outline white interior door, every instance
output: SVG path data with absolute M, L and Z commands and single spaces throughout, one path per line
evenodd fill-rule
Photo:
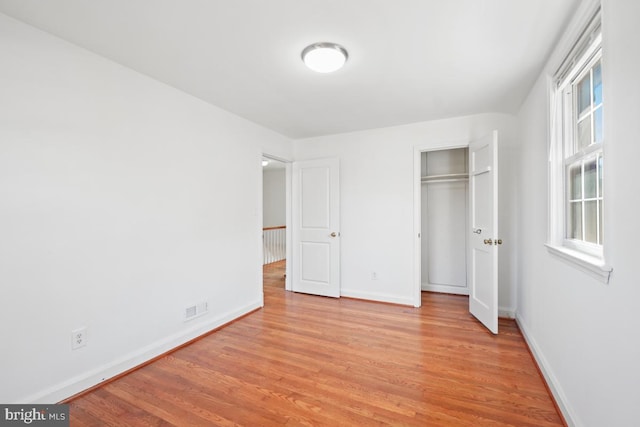
M 469 146 L 469 175 L 470 223 L 469 240 L 470 252 L 468 269 L 469 273 L 470 288 L 469 311 L 494 334 L 498 334 L 498 208 L 498 173 L 497 154 L 498 132 L 493 130 L 493 133 L 479 140 L 471 142 Z
M 292 199 L 292 230 L 293 250 L 292 256 L 293 269 L 292 291 L 334 297 L 340 297 L 340 235 L 339 212 L 339 160 L 335 158 L 297 162 L 293 162 Z

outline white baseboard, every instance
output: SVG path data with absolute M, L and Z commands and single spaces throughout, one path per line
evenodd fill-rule
M 460 286 L 446 285 L 426 283 L 421 283 L 421 290 L 424 291 L 444 293 L 462 295 L 469 295 L 469 288 Z
M 95 368 L 40 392 L 20 400 L 20 404 L 26 402 L 35 404 L 42 403 L 54 403 L 59 402 L 124 372 L 142 364 L 179 346 L 238 318 L 262 306 L 261 302 L 257 301 L 231 312 L 225 313 L 212 319 L 206 319 L 178 333 L 169 336 L 121 357 L 107 364 Z
M 569 427 L 580 426 L 578 419 L 568 402 L 565 394 L 535 340 L 531 335 L 522 318 L 516 313 L 516 321 L 541 371 L 548 386 L 551 391 L 556 402 Z
M 500 306 L 498 308 L 498 313 L 499 317 L 511 319 L 516 319 L 516 310 L 513 308 L 508 308 Z
M 344 289 L 340 289 L 340 296 L 365 300 L 369 300 L 374 301 L 391 303 L 396 304 L 413 306 L 414 302 L 413 299 L 400 297 L 394 295 L 373 293 L 354 290 Z
M 425 283 L 422 283 L 421 287 L 422 291 L 437 292 L 442 293 L 462 295 L 469 295 L 469 290 L 468 288 L 452 286 L 448 285 L 441 285 Z M 516 312 L 515 308 L 506 307 L 500 306 L 498 309 L 498 316 L 503 318 L 516 319 Z

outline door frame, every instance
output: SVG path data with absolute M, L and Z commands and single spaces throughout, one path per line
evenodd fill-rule
M 292 291 L 291 279 L 292 255 L 292 235 L 291 231 L 292 221 L 292 166 L 293 160 L 284 158 L 264 152 L 263 152 L 260 159 L 265 158 L 271 160 L 280 162 L 285 164 L 285 195 L 286 201 L 285 212 L 286 216 L 285 223 L 286 228 L 285 233 L 286 250 L 285 253 L 286 258 L 285 277 L 285 291 Z M 262 166 L 260 165 L 261 169 L 260 190 L 260 205 L 261 225 L 263 222 L 264 209 L 263 202 L 263 193 L 264 187 Z M 260 264 L 262 267 L 263 257 L 263 246 L 261 243 L 260 248 Z M 264 280 L 261 267 L 261 286 L 263 286 Z M 264 290 L 263 292 L 263 301 L 264 299 Z
M 455 141 L 439 143 L 425 143 L 414 146 L 413 155 L 414 164 L 413 173 L 413 185 L 414 195 L 413 199 L 414 209 L 414 245 L 413 276 L 414 282 L 413 303 L 414 307 L 421 307 L 422 279 L 422 273 L 421 269 L 422 259 L 422 223 L 421 176 L 421 156 L 423 152 L 428 152 L 464 148 L 469 148 L 469 140 L 463 141 Z

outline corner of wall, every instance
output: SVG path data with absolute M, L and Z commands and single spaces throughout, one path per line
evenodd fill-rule
M 35 394 L 19 400 L 20 402 L 43 403 L 59 402 L 122 374 L 141 367 L 160 356 L 170 353 L 182 345 L 210 333 L 227 324 L 262 307 L 262 301 L 257 301 L 246 305 L 240 309 L 228 312 L 214 318 L 203 321 L 187 329 L 157 341 L 108 363 L 90 370 Z
M 520 330 L 539 370 L 542 374 L 549 390 L 558 408 L 561 412 L 566 421 L 569 426 L 575 426 L 579 425 L 577 416 L 568 402 L 566 395 L 539 347 L 522 318 L 516 313 L 515 319 Z

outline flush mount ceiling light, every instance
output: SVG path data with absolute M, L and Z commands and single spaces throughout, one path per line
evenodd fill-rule
M 265 159 L 263 159 L 262 162 L 262 166 L 265 167 L 270 163 L 269 160 Z
M 348 52 L 341 46 L 335 43 L 321 42 L 307 46 L 302 52 L 302 59 L 306 66 L 312 70 L 321 73 L 330 73 L 342 68 L 348 58 Z

